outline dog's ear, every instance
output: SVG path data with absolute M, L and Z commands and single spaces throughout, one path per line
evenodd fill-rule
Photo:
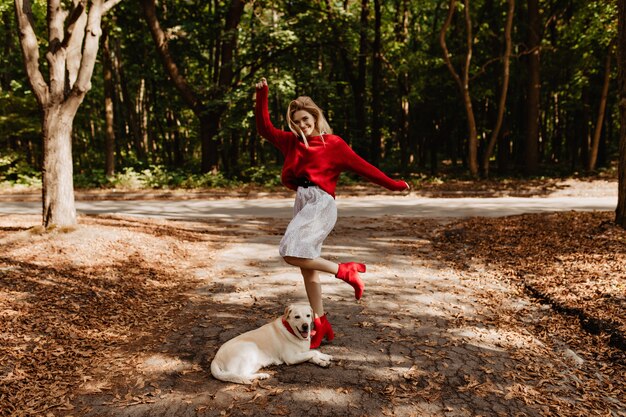
M 291 313 L 292 306 L 290 305 L 285 308 L 284 315 L 285 318 L 288 318 Z

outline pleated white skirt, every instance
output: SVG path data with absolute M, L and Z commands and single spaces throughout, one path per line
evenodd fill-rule
M 334 198 L 317 186 L 306 187 L 298 187 L 294 207 L 294 216 L 288 226 L 279 246 L 279 252 L 281 256 L 288 256 L 311 259 L 320 258 L 322 244 L 334 227 L 337 219 L 337 210 Z

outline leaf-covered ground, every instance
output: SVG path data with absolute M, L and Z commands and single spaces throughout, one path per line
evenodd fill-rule
M 540 215 L 532 214 L 502 218 L 476 218 L 450 223 L 435 241 L 439 251 L 445 254 L 448 260 L 461 268 L 496 267 L 502 277 L 522 285 L 534 295 L 552 304 L 559 311 L 579 318 L 587 330 L 607 336 L 616 347 L 626 350 L 626 231 L 613 223 L 614 212 L 567 212 L 556 214 Z
M 189 243 L 157 222 L 147 225 L 131 221 L 81 218 L 81 226 L 76 230 L 60 230 L 42 234 L 40 227 L 31 227 L 40 220 L 33 216 L 0 216 L 0 340 L 0 416 L 17 416 L 71 415 L 71 399 L 79 392 L 100 391 L 108 383 L 94 379 L 94 371 L 105 366 L 113 372 L 126 373 L 125 363 L 131 360 L 122 352 L 123 347 L 146 335 L 153 335 L 171 324 L 185 299 L 184 291 L 193 285 L 193 281 L 182 279 L 180 274 L 189 260 L 197 242 L 202 242 L 203 255 L 198 259 L 208 261 L 213 243 L 197 234 Z
M 79 229 L 41 233 L 38 216 L 12 215 L 0 218 L 0 416 L 173 416 L 256 415 L 261 412 L 273 415 L 336 415 L 415 415 L 426 416 L 523 415 L 560 416 L 597 415 L 626 416 L 626 359 L 621 345 L 626 327 L 626 232 L 611 223 L 613 213 L 571 213 L 495 218 L 477 218 L 445 222 L 404 219 L 345 219 L 339 222 L 327 245 L 336 256 L 365 256 L 374 268 L 369 272 L 365 300 L 356 304 L 334 280 L 326 290 L 338 338 L 322 349 L 338 358 L 333 368 L 324 371 L 312 365 L 272 368 L 274 378 L 265 384 L 244 388 L 213 381 L 207 368 L 214 350 L 226 339 L 274 318 L 280 304 L 302 288 L 297 276 L 277 260 L 273 251 L 286 222 L 252 218 L 241 221 L 177 222 L 113 216 L 81 217 Z

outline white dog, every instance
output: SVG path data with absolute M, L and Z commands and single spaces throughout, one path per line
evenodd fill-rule
M 310 349 L 310 333 L 313 314 L 311 307 L 305 304 L 295 304 L 287 307 L 283 316 L 257 329 L 249 331 L 230 340 L 221 346 L 211 364 L 211 373 L 217 379 L 236 383 L 249 384 L 258 379 L 265 379 L 271 376 L 266 373 L 256 373 L 260 369 L 266 366 L 284 364 L 290 365 L 308 361 L 323 367 L 328 367 L 333 358 L 329 355 Z

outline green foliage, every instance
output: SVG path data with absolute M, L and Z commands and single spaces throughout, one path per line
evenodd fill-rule
M 10 92 L 0 92 L 0 138 L 0 143 L 5 142 L 12 142 L 39 141 L 41 134 L 41 121 L 40 116 L 35 99 L 29 91 L 19 94 L 22 87 L 15 79 L 12 83 L 14 90 Z
M 247 168 L 242 171 L 240 179 L 244 182 L 270 187 L 280 186 L 281 184 L 280 176 L 281 172 L 281 168 L 276 166 L 272 167 L 260 166 L 253 166 Z
M 310 95 L 324 110 L 333 129 L 367 159 L 373 116 L 380 117 L 384 154 L 379 166 L 387 172 L 423 173 L 447 170 L 462 173 L 466 168 L 466 119 L 456 84 L 444 65 L 438 35 L 447 12 L 448 2 L 428 0 L 382 2 L 382 35 L 381 112 L 375 116 L 371 110 L 374 24 L 373 1 L 368 2 L 369 14 L 364 26 L 361 21 L 361 2 L 313 2 L 302 0 L 259 0 L 247 3 L 236 30 L 224 30 L 231 1 L 218 0 L 210 2 L 167 0 L 158 2 L 159 21 L 168 36 L 168 47 L 182 75 L 209 110 L 221 109 L 219 119 L 210 123 L 216 132 L 217 173 L 199 174 L 202 145 L 199 119 L 183 99 L 164 70 L 146 26 L 138 2 L 122 2 L 103 19 L 117 63 L 114 73 L 115 99 L 116 175 L 108 179 L 104 174 L 105 148 L 104 91 L 101 54 L 91 81 L 92 87 L 74 120 L 73 139 L 75 183 L 77 187 L 176 188 L 235 186 L 245 182 L 269 187 L 280 185 L 280 153 L 255 132 L 253 85 L 262 75 L 270 82 L 270 114 L 276 127 L 285 129 L 284 112 L 290 100 L 300 95 Z M 578 0 L 549 2 L 540 0 L 544 33 L 541 53 L 542 135 L 542 156 L 546 172 L 575 172 L 583 157 L 585 128 L 593 127 L 607 53 L 616 33 L 616 2 Z M 10 18 L 0 30 L 10 46 L 0 59 L 0 147 L 20 154 L 19 170 L 28 178 L 41 159 L 40 115 L 25 78 L 11 1 L 1 0 L 0 15 Z M 500 89 L 507 0 L 477 0 L 470 2 L 473 37 L 470 90 L 482 150 L 494 125 L 496 104 Z M 518 164 L 524 151 L 527 37 L 526 2 L 517 2 L 514 21 L 511 78 L 505 118 L 506 142 L 499 144 L 509 155 L 494 154 L 494 164 L 507 163 L 512 174 L 522 171 Z M 457 2 L 458 9 L 445 37 L 456 68 L 460 72 L 467 46 L 462 2 Z M 611 94 L 603 142 L 606 166 L 616 157 L 619 114 L 615 97 Z M 40 43 L 42 75 L 47 78 L 45 28 L 46 1 L 36 0 L 33 5 Z M 238 36 L 232 69 L 221 67 L 224 41 Z M 361 58 L 365 58 L 365 96 L 357 103 L 355 94 Z M 401 143 L 401 116 L 404 109 L 409 111 L 407 144 Z M 357 124 L 356 106 L 364 103 L 366 121 Z M 231 69 L 233 78 L 218 87 L 219 78 Z M 17 173 L 1 167 L 4 177 L 17 181 Z M 361 50 L 361 36 L 365 36 L 365 50 Z
M 182 189 L 228 187 L 237 186 L 239 182 L 226 179 L 222 173 L 192 174 L 179 169 L 169 169 L 161 165 L 152 165 L 148 168 L 136 170 L 132 167 L 128 167 L 110 177 L 105 176 L 104 170 L 99 169 L 89 173 L 75 174 L 74 179 L 75 188 L 112 188 L 126 190 L 157 189 Z
M 13 186 L 36 187 L 41 185 L 41 175 L 39 171 L 35 169 L 29 164 L 25 160 L 22 156 L 14 152 L 9 152 L 11 153 L 0 154 L 0 183 L 4 186 Z

